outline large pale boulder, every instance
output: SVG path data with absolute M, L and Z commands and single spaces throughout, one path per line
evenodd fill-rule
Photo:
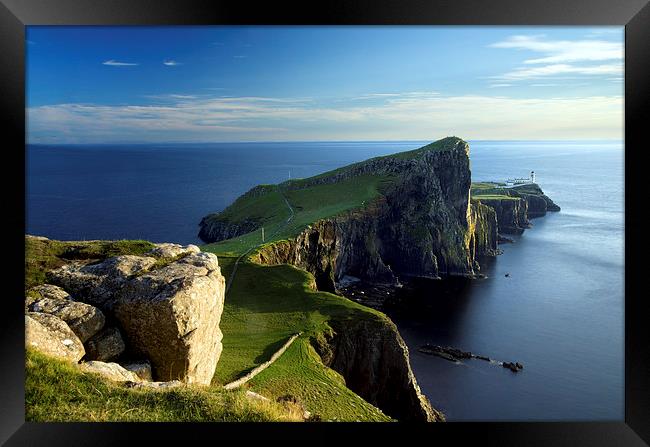
M 135 277 L 126 283 L 119 293 L 112 309 L 122 328 L 133 354 L 150 359 L 152 365 L 154 379 L 161 381 L 179 380 L 190 383 L 210 384 L 222 349 L 222 335 L 219 325 L 224 303 L 225 281 L 220 272 L 217 257 L 210 253 L 191 253 L 181 259 L 166 266 Z
M 32 288 L 28 294 L 27 310 L 33 312 L 39 312 L 51 314 L 65 321 L 82 342 L 85 342 L 103 328 L 105 323 L 105 316 L 98 308 L 81 302 L 73 301 L 68 293 L 59 287 L 48 284 Z M 40 296 L 42 298 L 33 298 Z
M 98 333 L 85 343 L 86 353 L 85 360 L 89 360 L 106 361 L 113 360 L 120 356 L 125 351 L 125 344 L 119 330 L 114 327 L 109 327 Z
M 25 315 L 25 334 L 26 346 L 33 348 L 43 353 L 66 360 L 77 362 L 84 356 L 85 352 L 82 342 L 63 320 L 53 315 L 42 313 L 30 312 Z
M 137 382 L 141 381 L 140 377 L 135 373 L 126 369 L 117 363 L 108 363 L 100 361 L 87 361 L 89 362 L 84 362 L 79 365 L 83 371 L 99 374 L 110 380 L 121 382 Z
M 93 264 L 85 264 L 81 262 L 73 262 L 50 272 L 49 277 L 50 282 L 59 285 L 71 293 L 79 300 L 99 307 L 103 310 L 110 310 L 115 296 L 133 276 L 143 273 L 152 267 L 156 262 L 156 258 L 130 255 L 124 255 L 107 259 L 101 263 Z

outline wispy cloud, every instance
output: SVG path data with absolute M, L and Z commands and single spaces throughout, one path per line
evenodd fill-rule
M 102 62 L 103 65 L 112 66 L 135 66 L 140 65 L 136 63 L 132 63 L 122 62 L 111 59 L 106 61 Z
M 513 86 L 513 84 L 505 83 L 498 83 L 496 84 L 492 84 L 488 86 L 491 88 L 504 88 Z
M 591 39 L 575 40 L 552 40 L 543 35 L 514 35 L 502 41 L 491 44 L 489 47 L 496 48 L 522 50 L 530 52 L 539 53 L 542 57 L 527 58 L 522 61 L 523 65 L 501 75 L 491 76 L 493 80 L 508 81 L 515 81 L 572 75 L 580 77 L 589 76 L 609 76 L 622 74 L 624 53 L 623 42 Z
M 551 76 L 567 74 L 594 75 L 613 75 L 620 74 L 623 67 L 619 64 L 606 64 L 594 66 L 579 66 L 567 64 L 553 64 L 538 67 L 513 69 L 513 71 L 494 77 L 498 79 L 513 80 L 532 79 Z
M 514 35 L 503 41 L 489 45 L 494 48 L 506 48 L 532 51 L 542 53 L 544 57 L 524 60 L 524 64 L 556 64 L 574 62 L 617 60 L 623 59 L 624 50 L 622 42 L 616 42 L 601 40 L 548 40 L 541 36 Z
M 164 60 L 163 63 L 163 65 L 168 66 L 176 66 L 181 65 L 183 64 L 174 60 Z
M 53 138 L 66 138 L 72 142 L 108 142 L 128 139 L 136 141 L 203 141 L 321 139 L 428 139 L 440 135 L 460 135 L 467 139 L 544 138 L 620 138 L 622 131 L 623 96 L 595 96 L 575 98 L 510 98 L 501 96 L 473 95 L 449 96 L 405 92 L 395 96 L 380 97 L 373 103 L 349 102 L 347 106 L 335 105 L 302 98 L 244 97 L 188 97 L 192 95 L 168 95 L 168 100 L 156 105 L 55 104 L 28 108 L 29 142 L 46 142 Z
M 234 55 L 233 58 L 238 59 L 243 59 L 248 57 L 245 55 Z

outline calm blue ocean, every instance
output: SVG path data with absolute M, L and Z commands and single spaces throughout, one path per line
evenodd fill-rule
M 473 180 L 499 180 L 536 171 L 538 184 L 563 210 L 532 221 L 534 225 L 513 243 L 500 246 L 505 252 L 483 268 L 489 279 L 464 284 L 456 294 L 446 295 L 425 287 L 416 294 L 407 313 L 404 309 L 387 309 L 410 348 L 412 365 L 424 394 L 452 420 L 622 420 L 624 416 L 624 251 L 624 177 L 622 142 L 586 142 L 470 141 Z M 276 183 L 290 178 L 306 177 L 367 158 L 420 147 L 428 142 L 259 143 L 168 145 L 27 146 L 27 233 L 65 240 L 138 238 L 161 242 L 197 243 L 198 223 L 203 215 L 221 210 L 242 193 L 259 183 Z M 416 348 L 426 342 L 453 346 L 497 359 L 524 363 L 524 371 L 518 374 L 474 359 L 457 364 L 419 353 Z

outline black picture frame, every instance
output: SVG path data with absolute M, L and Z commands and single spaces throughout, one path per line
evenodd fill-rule
M 15 272 L 5 273 L 0 332 L 0 441 L 10 445 L 113 445 L 178 440 L 187 446 L 204 438 L 226 442 L 225 436 L 245 436 L 246 445 L 255 438 L 262 440 L 289 435 L 294 439 L 279 442 L 339 442 L 340 436 L 361 434 L 367 443 L 372 438 L 395 442 L 460 443 L 470 440 L 488 445 L 617 446 L 650 444 L 650 325 L 646 321 L 644 288 L 640 284 L 644 274 L 645 210 L 641 196 L 644 165 L 641 161 L 648 147 L 644 132 L 650 120 L 650 7 L 647 0 L 447 0 L 425 1 L 348 0 L 290 3 L 204 0 L 0 0 L 0 104 L 2 115 L 4 158 L 3 192 L 6 229 L 5 250 L 7 263 Z M 23 294 L 25 170 L 24 147 L 25 139 L 25 25 L 198 25 L 202 24 L 289 24 L 496 25 L 625 25 L 625 195 L 625 420 L 617 422 L 456 423 L 411 425 L 403 424 L 152 424 L 25 423 L 24 380 L 24 340 L 23 303 L 14 296 Z

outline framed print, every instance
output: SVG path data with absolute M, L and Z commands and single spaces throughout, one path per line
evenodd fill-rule
M 2 441 L 8 444 L 114 444 L 174 436 L 186 443 L 198 436 L 303 437 L 375 436 L 384 440 L 415 436 L 434 442 L 479 442 L 494 445 L 644 445 L 650 441 L 648 332 L 639 281 L 642 276 L 642 130 L 648 118 L 649 7 L 645 1 L 507 2 L 327 2 L 310 11 L 303 5 L 252 5 L 228 2 L 3 1 L 1 34 L 7 206 L 12 256 L 3 333 Z

